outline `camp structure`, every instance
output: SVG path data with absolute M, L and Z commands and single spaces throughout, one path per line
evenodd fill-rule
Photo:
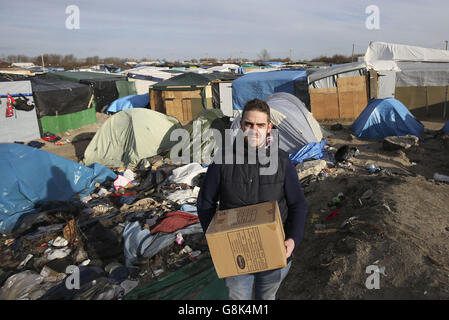
M 393 97 L 399 100 L 416 116 L 424 116 L 448 118 L 447 107 L 449 79 L 449 51 L 380 42 L 371 42 L 361 62 L 340 65 L 316 71 L 308 76 L 309 90 L 311 101 L 311 110 L 316 119 L 353 119 L 357 118 L 371 99 L 380 99 Z
M 281 71 L 276 71 L 260 73 L 261 72 L 247 74 L 235 80 L 232 84 L 232 88 L 233 110 L 242 110 L 248 101 L 256 98 L 261 100 L 265 100 L 271 95 L 275 93 L 282 92 L 289 93 L 296 96 L 302 101 L 306 103 L 308 101 L 307 78 L 307 74 L 305 70 L 285 70 Z
M 184 72 L 173 70 L 171 70 L 167 67 L 157 67 L 145 66 L 141 66 L 135 68 L 122 71 L 121 74 L 127 76 L 129 82 L 133 82 L 135 86 L 137 94 L 140 95 L 149 93 L 149 87 L 155 84 L 169 79 L 175 76 L 182 74 Z
M 197 117 L 202 110 L 215 108 L 213 101 L 220 101 L 220 97 L 213 98 L 212 84 L 226 81 L 231 82 L 238 76 L 228 73 L 221 73 L 199 74 L 191 72 L 187 72 L 156 84 L 150 87 L 150 103 L 151 109 L 175 117 L 180 121 L 185 123 L 191 121 Z M 216 95 L 219 94 L 219 90 L 214 90 Z
M 31 82 L 29 80 L 17 81 L 11 81 L 7 78 L 0 78 L 0 143 L 24 142 L 36 139 L 40 139 L 41 136 L 39 128 L 39 122 L 36 107 L 29 111 L 21 110 L 14 108 L 9 116 L 6 116 L 8 107 L 8 95 L 12 97 L 14 100 L 19 99 L 21 95 L 28 99 L 31 104 L 34 105 L 34 101 Z
M 279 141 L 279 148 L 284 151 L 290 154 L 295 154 L 304 147 L 310 144 L 320 144 L 323 139 L 323 134 L 320 125 L 302 102 L 295 96 L 289 93 L 281 92 L 272 95 L 267 98 L 267 103 L 270 108 L 270 117 L 275 129 L 278 129 Z M 233 122 L 231 126 L 235 134 L 236 130 L 240 129 L 240 122 L 241 118 L 239 114 Z
M 141 108 L 124 110 L 115 114 L 104 123 L 97 132 L 85 150 L 83 162 L 87 165 L 95 163 L 99 163 L 109 167 L 136 167 L 141 159 L 167 152 L 177 141 L 170 141 L 170 135 L 173 130 L 181 127 L 177 119 L 152 110 Z
M 92 88 L 88 85 L 54 78 L 36 77 L 32 77 L 31 82 L 42 134 L 47 132 L 58 133 L 66 131 L 69 129 L 74 129 L 97 122 L 96 113 L 93 103 L 94 94 Z
M 115 100 L 122 97 L 136 94 L 135 86 L 133 82 L 128 82 L 125 76 L 116 74 L 112 74 L 91 72 L 78 72 L 65 71 L 61 72 L 50 72 L 44 75 L 47 78 L 58 79 L 90 85 L 92 87 L 94 95 L 94 107 L 97 112 L 102 112 Z
M 421 134 L 425 128 L 398 99 L 392 98 L 387 98 L 385 99 L 376 99 L 372 100 L 359 117 L 354 122 L 350 128 L 357 137 L 364 139 L 378 139 L 385 138 L 389 136 L 397 136 L 414 135 L 421 139 Z

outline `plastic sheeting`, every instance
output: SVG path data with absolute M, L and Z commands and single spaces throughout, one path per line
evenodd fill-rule
M 449 51 L 434 49 L 405 45 L 381 42 L 371 42 L 365 54 L 365 60 L 368 64 L 376 60 L 411 61 L 443 62 L 449 62 Z
M 396 87 L 433 86 L 449 86 L 449 63 L 441 63 L 419 62 L 396 62 L 401 71 L 396 74 Z
M 357 137 L 367 139 L 378 139 L 390 136 L 402 136 L 410 134 L 418 137 L 422 140 L 420 135 L 424 129 L 424 127 L 399 100 L 392 98 L 386 99 L 376 99 L 371 101 L 361 114 L 354 122 L 350 128 Z
M 327 144 L 327 142 L 324 138 L 321 142 L 313 142 L 308 144 L 295 153 L 290 155 L 290 159 L 295 165 L 303 162 L 308 159 L 313 159 L 318 160 L 323 159 L 326 155 L 327 153 L 324 148 Z
M 135 108 L 145 108 L 149 103 L 149 94 L 147 93 L 148 94 L 138 95 L 132 95 L 121 98 L 118 99 L 112 102 L 106 110 L 105 112 L 106 114 L 113 113 L 128 109 Z
M 248 74 L 233 81 L 232 87 L 233 107 L 236 110 L 242 110 L 247 102 L 256 98 L 261 100 L 265 100 L 274 93 L 283 92 L 289 93 L 295 95 L 295 88 L 294 83 L 297 81 L 307 81 L 306 70 L 302 71 L 277 71 L 262 73 L 258 73 Z
M 449 120 L 444 126 L 442 129 L 442 131 L 444 134 L 448 134 L 449 132 Z
M 124 297 L 125 300 L 172 300 L 176 299 L 213 300 L 228 300 L 228 291 L 223 278 L 219 280 L 210 256 L 202 254 L 199 259 L 164 277 L 156 280 L 146 285 L 136 288 Z
M 57 79 L 33 78 L 31 80 L 33 92 L 40 117 L 47 116 L 63 115 L 78 112 L 87 109 L 93 92 L 92 88 L 88 85 Z
M 0 166 L 2 170 L 2 177 L 0 181 L 0 232 L 7 233 L 12 231 L 17 221 L 23 214 L 30 213 L 38 206 L 48 201 L 71 201 L 85 196 L 95 189 L 95 183 L 102 183 L 107 180 L 116 178 L 116 174 L 104 166 L 97 164 L 87 167 L 72 161 L 42 150 L 18 144 L 0 144 Z

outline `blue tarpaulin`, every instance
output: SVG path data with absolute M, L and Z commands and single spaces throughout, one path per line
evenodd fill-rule
M 294 154 L 290 154 L 290 159 L 295 165 L 303 162 L 308 159 L 313 159 L 318 160 L 322 159 L 326 156 L 326 152 L 324 148 L 327 144 L 327 142 L 324 138 L 321 142 L 317 143 L 318 142 L 313 142 L 306 145 L 297 152 Z
M 7 233 L 12 231 L 17 221 L 23 214 L 32 213 L 39 205 L 49 201 L 70 201 L 86 196 L 95 189 L 95 183 L 102 183 L 109 179 L 116 179 L 116 174 L 102 165 L 94 164 L 88 167 L 45 151 L 19 144 L 0 144 L 0 165 L 2 172 L 0 183 L 0 232 Z
M 447 122 L 442 129 L 442 132 L 445 134 L 449 133 L 449 122 Z
M 142 95 L 133 95 L 127 96 L 117 99 L 111 103 L 107 109 L 106 109 L 105 113 L 108 114 L 112 112 L 118 112 L 126 109 L 135 108 L 142 108 L 146 107 L 149 103 L 149 94 L 144 94 Z
M 300 71 L 281 71 L 259 72 L 251 73 L 243 76 L 233 81 L 232 85 L 233 107 L 236 110 L 242 110 L 248 101 L 256 98 L 261 100 L 265 100 L 274 93 L 281 92 L 289 93 L 295 95 L 295 87 L 294 85 L 296 81 L 307 81 L 307 75 L 305 70 Z
M 360 115 L 353 123 L 350 128 L 357 137 L 365 139 L 379 139 L 391 136 L 395 136 L 414 135 L 422 139 L 420 135 L 424 129 L 424 127 L 398 99 L 391 98 L 379 99 L 372 100 Z

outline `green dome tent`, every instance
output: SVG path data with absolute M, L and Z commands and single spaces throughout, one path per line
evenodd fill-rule
M 174 129 L 181 128 L 179 121 L 175 118 L 152 110 L 151 109 L 128 109 L 120 112 L 114 115 L 105 122 L 95 135 L 85 151 L 84 158 L 84 162 L 87 166 L 93 163 L 99 163 L 109 167 L 120 167 L 137 166 L 141 159 L 149 157 L 169 151 L 176 142 L 170 141 L 170 134 Z

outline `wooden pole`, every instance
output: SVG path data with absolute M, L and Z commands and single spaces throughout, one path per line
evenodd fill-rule
M 42 65 L 43 71 L 44 72 L 45 72 L 45 68 L 43 54 L 41 54 Z

